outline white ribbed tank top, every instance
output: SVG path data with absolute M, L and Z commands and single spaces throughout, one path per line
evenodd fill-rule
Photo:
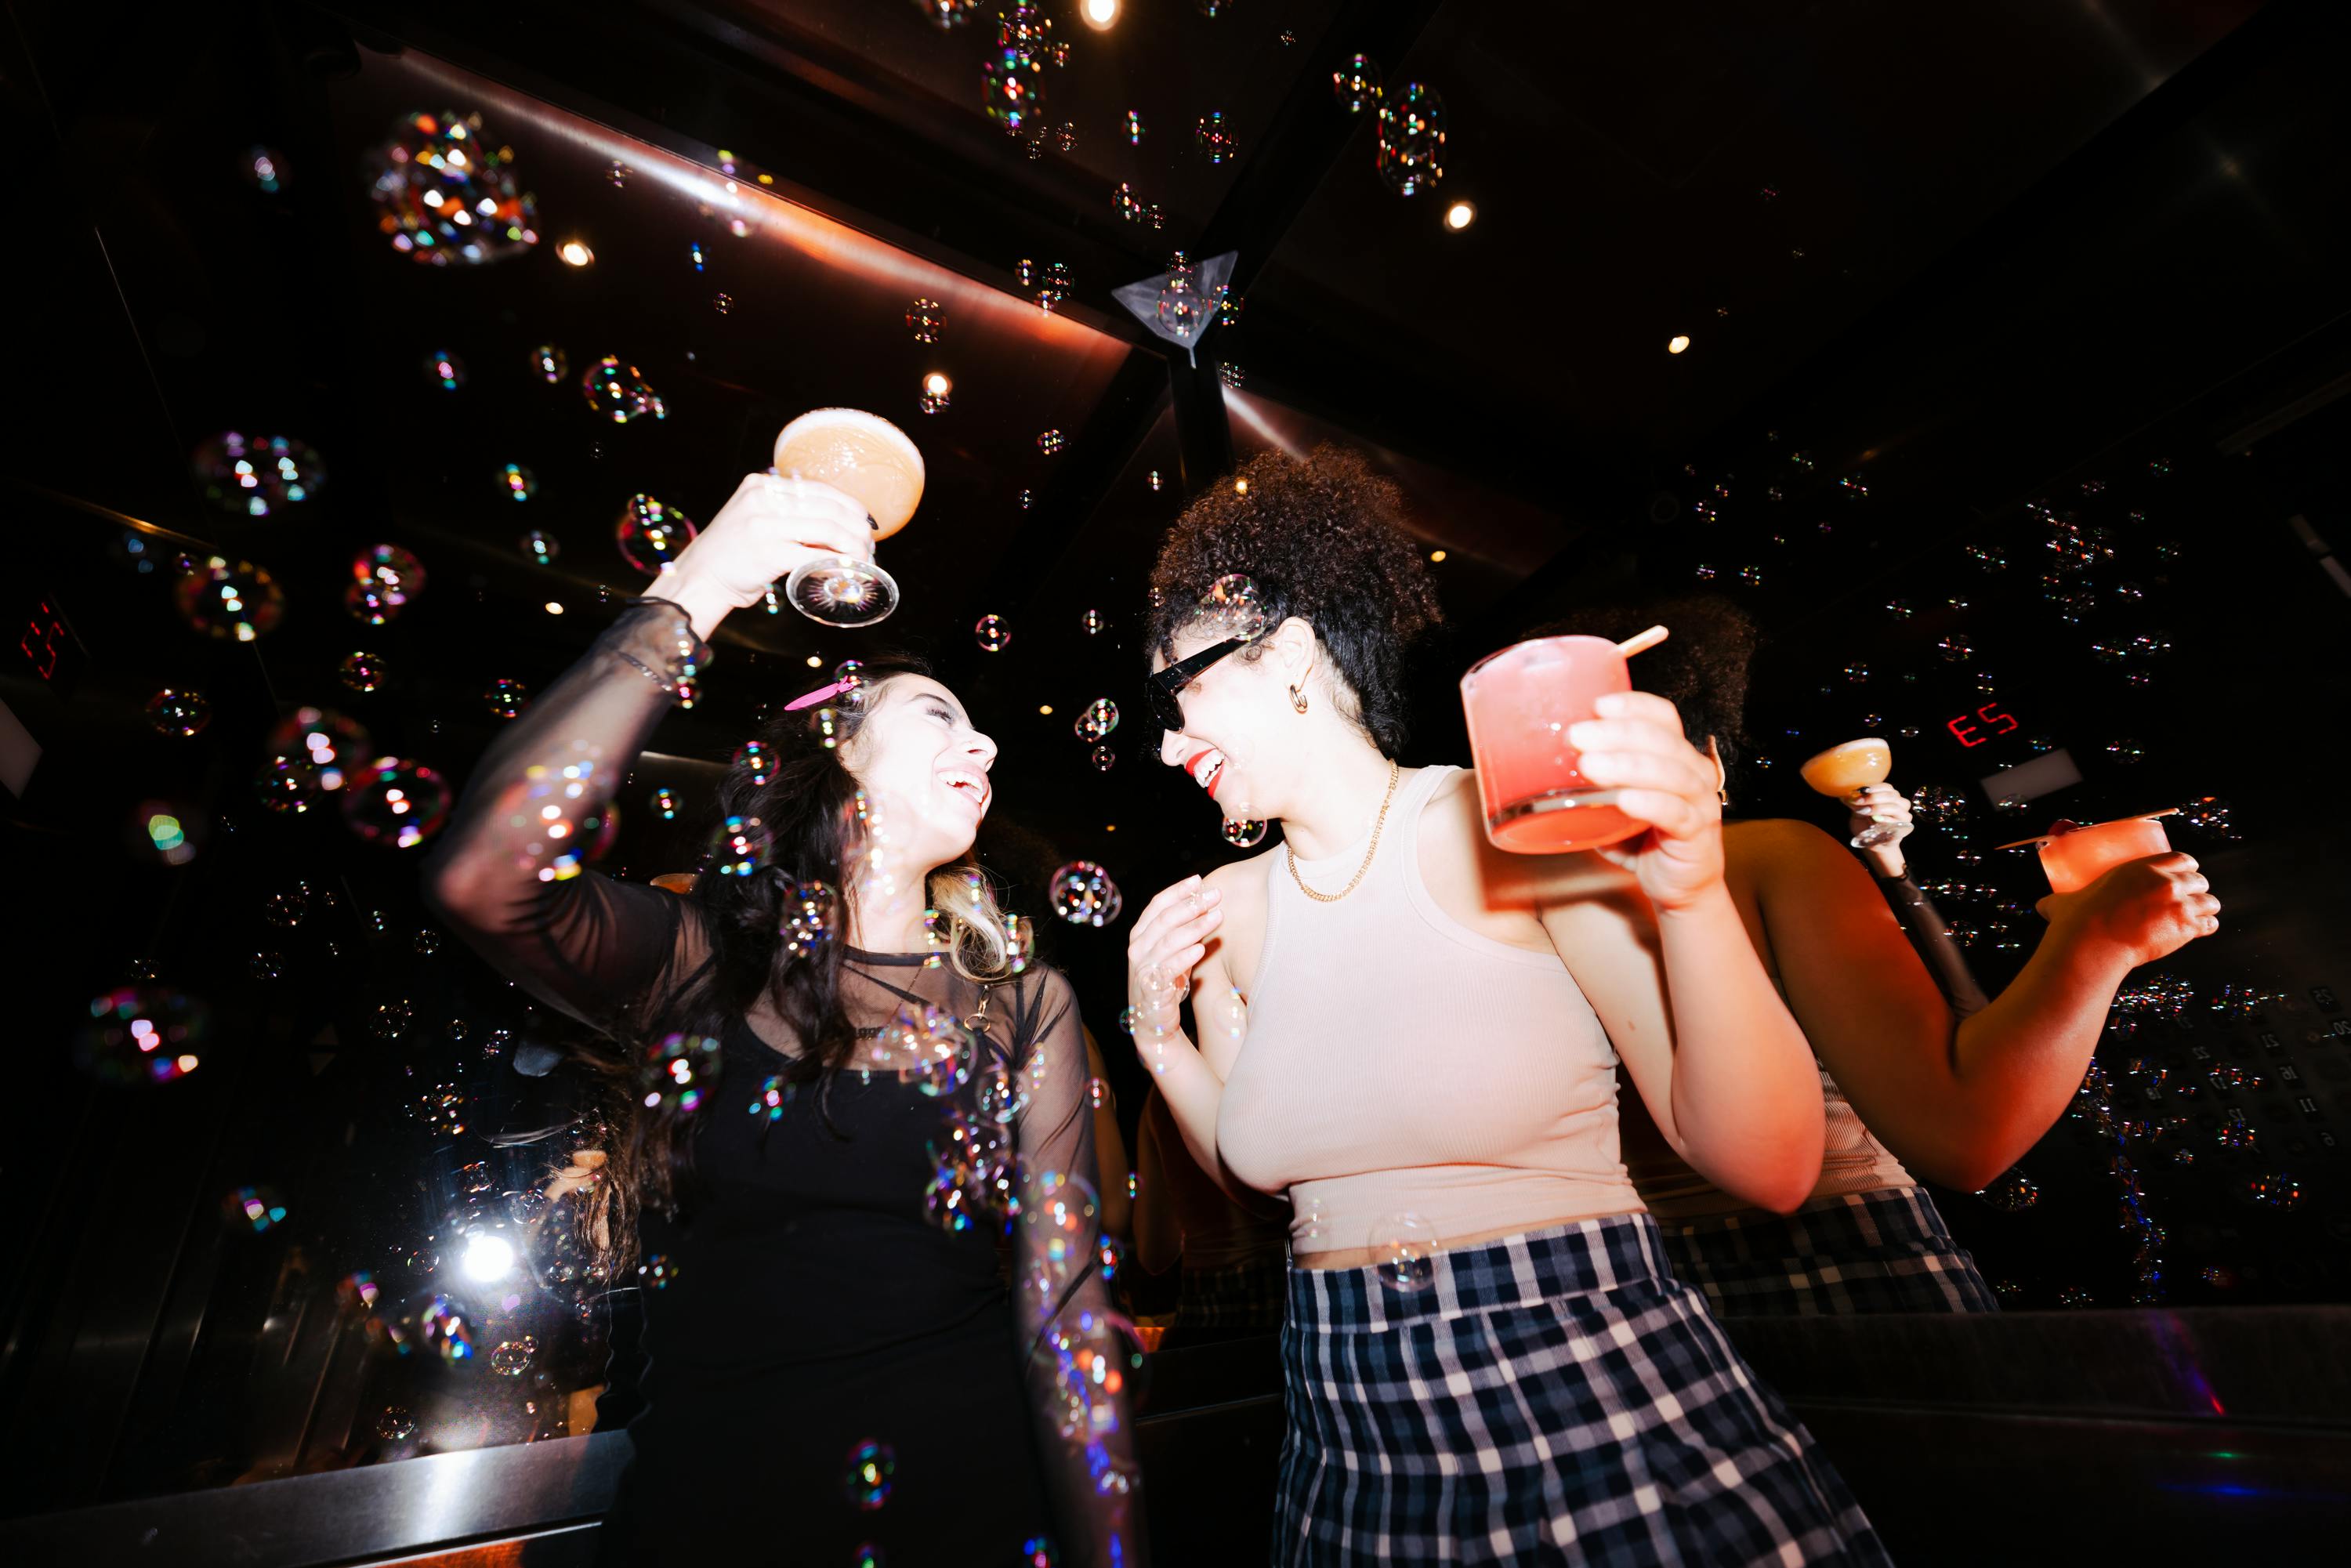
M 1456 768 L 1429 767 L 1401 785 L 1375 857 L 1356 890 L 1334 904 L 1307 899 L 1277 854 L 1267 859 L 1267 912 L 1243 1041 L 1224 1088 L 1217 1127 L 1219 1151 L 1236 1174 L 1260 1190 L 1290 1193 L 1294 1252 L 1342 1250 L 1385 1243 L 1391 1215 L 1414 1213 L 1434 1228 L 1436 1243 L 1642 1209 L 1619 1155 L 1616 1057 L 1589 1002 L 1557 956 L 1514 947 L 1467 928 L 1440 910 L 1419 873 L 1419 821 L 1426 805 Z M 1335 893 L 1364 860 L 1370 825 L 1354 843 L 1322 860 L 1297 862 L 1309 886 Z

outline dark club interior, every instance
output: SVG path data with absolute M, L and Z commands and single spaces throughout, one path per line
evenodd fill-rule
M 724 1510 L 743 1561 L 911 1563 L 2312 1560 L 2351 1529 L 2351 831 L 2325 792 L 2351 721 L 2351 10 L 2331 0 L 657 0 L 459 11 L 294 0 L 10 2 L 0 37 L 21 218 L 0 779 L 26 1093 L 11 1148 L 21 1224 L 0 1298 L 0 1546 L 11 1562 L 326 1566 L 715 1561 L 689 1519 Z M 855 965 L 914 819 L 862 790 L 823 879 L 740 814 L 775 774 L 855 785 L 922 659 L 980 777 L 979 823 L 916 875 L 908 929 L 965 972 L 937 880 L 967 852 L 1008 923 L 999 1023 L 1064 977 L 1082 1157 L 1045 1167 L 914 1143 L 911 1248 L 997 1247 L 999 1316 L 1045 1293 L 1026 1363 L 1052 1388 L 1101 1542 L 1066 1526 L 941 1554 L 965 1495 L 1004 1496 L 983 1427 L 926 1500 L 935 1446 L 827 1395 L 857 1440 L 816 1490 L 744 1498 L 757 1456 L 641 1454 L 692 1333 L 694 1368 L 725 1367 L 763 1333 L 758 1311 L 716 1329 L 690 1299 L 719 1291 L 712 1217 L 621 1188 L 631 1127 L 787 1131 L 821 1096 L 771 1075 L 746 1114 L 698 1035 L 639 1038 L 565 993 L 483 914 L 528 737 L 578 747 L 580 809 L 552 803 L 513 897 L 615 887 L 685 928 L 739 883 L 783 888 L 759 939 L 811 974 Z M 1473 1301 L 1471 1260 L 1539 1226 L 1447 1222 L 1417 1199 L 1325 1233 L 1306 1194 L 1352 1217 L 1364 1166 L 1308 1170 L 1326 1126 L 1243 1153 L 1235 1097 L 1270 1071 L 1335 1121 L 1366 1093 L 1390 1019 L 1436 1019 L 1408 1048 L 1425 1113 L 1510 1098 L 1521 1060 L 1447 964 L 1532 976 L 1530 945 L 1429 914 L 1445 768 L 1486 864 L 1603 862 L 1634 879 L 1681 1062 L 1667 1094 L 1570 917 L 1520 919 L 1607 1059 L 1635 1200 L 1535 1213 L 1708 1248 L 1664 1284 L 1792 1439 L 1839 1521 L 1810 1535 L 1742 1496 L 1631 1494 L 1657 1529 L 1579 1546 L 1499 1437 L 1431 1458 L 1447 1502 L 1302 1479 L 1301 1408 L 1499 1398 L 1399 1363 L 1394 1389 L 1315 1394 L 1314 1276 L 1359 1277 L 1392 1344 L 1435 1322 L 1439 1350 Z M 1505 841 L 1503 651 L 1668 634 L 1598 657 L 1659 704 L 1653 754 L 1701 779 L 1687 841 L 1638 787 L 1618 840 Z M 1137 957 L 1191 878 L 1257 879 L 1294 945 L 1401 841 L 1395 874 L 1438 937 L 1397 943 L 1385 977 L 1416 1001 L 1280 991 L 1255 1080 L 1207 1037 L 1274 994 L 1213 951 L 1165 973 Z M 1674 844 L 1801 844 L 1933 1001 L 1939 1108 L 1847 1073 L 1769 892 L 1731 857 L 1683 908 Z M 1765 1090 L 1699 1113 L 1705 967 L 1677 968 L 1704 913 L 1770 930 L 1738 958 L 1876 1177 L 1744 1193 L 1715 1151 L 1761 1146 L 1784 1124 Z M 831 553 L 720 611 L 698 601 L 722 546 L 842 499 L 778 434 L 810 410 L 866 410 L 913 441 L 912 519 L 883 522 L 852 555 L 887 574 L 880 617 L 817 604 Z M 1905 1194 L 1957 1296 L 1922 1305 L 1828 1266 L 1741 1294 L 1772 1228 Z M 988 1078 L 986 1029 L 891 988 L 955 1038 L 848 1075 L 1008 1149 L 1018 1105 L 967 1120 L 956 1097 L 1018 1079 L 1047 1101 L 1041 1048 Z M 775 1321 L 893 1322 L 894 1267 L 778 1269 Z M 1204 714 L 1394 758 L 1356 780 L 1211 747 Z M 1361 610 L 1408 570 L 1438 622 L 1409 644 L 1373 622 L 1351 665 L 1317 605 Z M 2098 982 L 2054 949 L 2167 900 L 2187 924 Z M 656 705 L 624 746 L 561 727 L 597 660 Z M 1647 1183 L 1653 1115 L 1727 1207 Z M 1245 529 L 1328 579 L 1233 564 Z M 1727 1518 L 1763 1521 L 1771 1550 L 1692 1546 Z M 2138 834 L 2121 859 L 2067 860 L 2076 831 Z M 1504 1356 L 1505 1392 L 1565 1385 Z

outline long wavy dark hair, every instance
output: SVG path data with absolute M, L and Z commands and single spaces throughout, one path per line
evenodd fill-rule
M 605 1164 L 573 1220 L 595 1276 L 619 1282 L 635 1264 L 637 1220 L 645 1204 L 674 1217 L 691 1203 L 693 1115 L 673 1093 L 647 1102 L 648 1070 L 658 1068 L 670 1038 L 715 1040 L 765 998 L 790 1029 L 798 1050 L 776 1063 L 778 1092 L 827 1088 L 857 1048 L 858 1033 L 841 998 L 845 928 L 805 956 L 795 956 L 781 936 L 788 903 L 800 885 L 820 882 L 835 891 L 840 919 L 847 914 L 845 873 L 861 854 L 861 787 L 842 758 L 889 681 L 903 675 L 930 675 L 929 667 L 912 655 L 886 654 L 862 660 L 862 702 L 836 695 L 819 706 L 777 713 L 758 736 L 772 761 L 764 778 L 738 758 L 719 788 L 714 820 L 758 818 L 769 843 L 765 864 L 750 875 L 724 874 L 714 865 L 701 868 L 688 898 L 710 943 L 705 959 L 684 975 L 666 976 L 587 1061 L 600 1089 L 579 1141 L 605 1154 Z M 964 977 L 985 984 L 1010 977 L 1014 958 L 991 883 L 969 854 L 929 873 L 926 905 L 939 914 L 942 955 Z

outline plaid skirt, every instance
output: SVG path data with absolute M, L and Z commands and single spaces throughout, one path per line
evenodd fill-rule
M 1967 1252 L 1957 1247 L 1928 1194 L 1913 1186 L 1818 1198 L 1785 1218 L 1761 1210 L 1690 1221 L 1660 1221 L 1673 1272 L 1680 1281 L 1704 1292 L 1714 1313 L 1723 1315 L 1825 1315 L 1862 1312 L 1998 1312 L 1998 1301 Z
M 1382 1563 L 1600 1564 L 1886 1563 L 1888 1560 L 1867 1520 L 1802 1427 L 1748 1370 L 1693 1292 L 1670 1277 L 1656 1225 L 1646 1214 L 1596 1218 L 1435 1255 L 1432 1280 L 1409 1291 L 1384 1284 L 1376 1270 L 1291 1270 L 1283 1345 L 1287 1414 L 1272 1561 L 1287 1568 Z
M 1282 1321 L 1287 1265 L 1283 1256 L 1276 1256 L 1224 1269 L 1196 1270 L 1186 1269 L 1181 1275 L 1179 1301 L 1175 1320 L 1176 1328 L 1276 1330 Z

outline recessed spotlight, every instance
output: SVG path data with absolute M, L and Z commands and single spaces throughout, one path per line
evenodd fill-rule
M 1477 209 L 1473 203 L 1464 200 L 1455 202 L 1447 209 L 1444 221 L 1448 229 L 1458 232 L 1468 228 L 1476 220 Z
M 1670 354 L 1680 354 L 1687 350 L 1690 345 L 1690 339 L 1686 335 L 1677 335 L 1669 340 L 1667 350 Z
M 925 394 L 934 397 L 944 397 L 951 392 L 952 383 L 949 377 L 939 371 L 932 371 L 925 377 L 923 385 Z
M 559 601 L 549 601 L 545 603 L 544 608 L 547 613 L 553 615 L 559 615 L 564 613 L 564 606 Z
M 1040 705 L 1039 710 L 1040 716 L 1050 716 L 1054 710 L 1050 705 Z
M 1441 563 L 1447 559 L 1447 551 L 1442 549 L 1432 550 L 1428 559 L 1433 563 Z
M 1107 30 L 1117 21 L 1122 8 L 1119 0 L 1084 0 L 1079 8 L 1081 18 L 1090 28 L 1098 31 Z
M 576 267 L 585 267 L 594 261 L 593 252 L 584 244 L 577 240 L 570 240 L 563 243 L 559 248 L 559 255 L 564 262 Z
M 1237 477 L 1234 482 L 1234 489 L 1237 494 L 1247 494 L 1249 489 L 1249 481 L 1244 477 Z
M 815 668 L 821 668 L 822 660 L 820 655 L 812 654 L 808 656 L 806 663 L 809 667 Z

